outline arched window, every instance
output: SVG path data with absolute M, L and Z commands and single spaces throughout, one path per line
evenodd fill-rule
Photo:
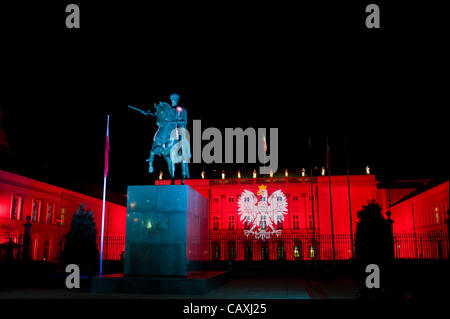
M 300 241 L 296 241 L 293 248 L 294 259 L 302 259 L 301 243 Z
M 228 245 L 229 249 L 229 259 L 231 260 L 235 260 L 236 258 L 236 245 L 234 241 L 230 241 Z
M 228 219 L 228 229 L 230 230 L 234 230 L 235 226 L 235 220 L 234 216 L 229 216 Z
M 44 261 L 48 261 L 51 257 L 51 245 L 52 241 L 50 240 L 45 240 L 44 244 L 43 259 Z
M 297 229 L 301 228 L 299 226 L 299 216 L 297 215 L 293 215 L 293 229 Z
M 284 245 L 283 241 L 279 241 L 277 247 L 277 259 L 280 260 L 285 260 L 285 252 Z
M 54 203 L 47 203 L 47 207 L 46 222 L 48 224 L 52 224 L 54 223 L 54 219 L 55 205 Z
M 41 202 L 42 201 L 33 199 L 32 202 L 32 210 L 31 221 L 34 222 L 38 222 L 39 220 L 40 213 L 41 209 Z
M 23 197 L 19 195 L 14 194 L 12 200 L 11 211 L 10 218 L 20 220 L 21 218 L 22 207 Z
M 221 259 L 220 244 L 218 241 L 214 241 L 212 244 L 213 259 L 215 260 L 219 260 Z
M 282 230 L 283 228 L 283 220 L 282 218 L 284 217 L 280 216 L 277 216 L 277 228 L 278 230 Z
M 313 259 L 316 257 L 315 248 L 313 244 L 310 244 L 309 249 L 309 256 L 312 260 Z
M 218 245 L 216 246 L 215 247 L 215 259 L 219 260 L 220 258 L 220 246 Z
M 250 230 L 251 226 L 250 224 L 251 220 L 250 222 L 250 217 L 248 216 L 245 217 L 244 225 L 244 229 L 246 230 Z
M 314 228 L 313 225 L 313 221 L 312 214 L 310 213 L 308 213 L 308 228 L 310 229 Z
M 213 230 L 219 230 L 219 218 L 218 216 L 214 216 L 213 219 Z

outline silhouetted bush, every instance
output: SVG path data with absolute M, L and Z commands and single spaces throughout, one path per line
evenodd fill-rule
M 380 267 L 381 289 L 383 291 L 389 287 L 390 281 L 390 266 L 393 260 L 393 237 L 391 225 L 391 221 L 384 218 L 381 213 L 381 207 L 374 201 L 368 203 L 358 214 L 359 221 L 356 228 L 355 237 L 355 255 L 358 267 L 359 275 L 361 282 L 361 287 L 364 292 L 365 288 L 365 279 L 368 275 L 365 271 L 366 266 L 370 264 L 376 264 Z
M 73 264 L 77 264 L 80 268 L 82 274 L 93 275 L 98 274 L 99 266 L 99 253 L 96 242 L 97 233 L 94 220 L 93 214 L 92 210 L 86 211 L 83 203 L 72 217 L 71 227 L 66 237 L 66 241 L 63 253 L 63 261 L 64 265 Z

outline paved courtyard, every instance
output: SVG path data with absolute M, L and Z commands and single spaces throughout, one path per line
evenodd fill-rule
M 0 299 L 88 299 L 92 298 L 97 299 L 110 299 L 114 298 L 123 299 L 138 299 L 145 298 L 156 299 L 160 298 L 169 299 L 173 298 L 180 299 L 190 298 L 223 299 L 231 298 L 236 299 L 314 299 L 355 298 L 355 294 L 357 287 L 355 282 L 346 278 L 337 278 L 328 280 L 308 278 L 231 278 L 223 285 L 212 290 L 208 293 L 203 295 L 146 295 L 124 294 L 95 294 L 90 292 L 88 288 L 84 288 L 69 290 L 64 287 L 62 288 L 57 287 L 18 289 L 0 291 Z

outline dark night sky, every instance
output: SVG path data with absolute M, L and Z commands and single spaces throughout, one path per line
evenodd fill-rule
M 225 7 L 221 4 L 187 12 L 183 7 L 143 7 L 130 5 L 118 8 L 95 6 L 82 1 L 82 30 L 64 30 L 64 6 L 47 5 L 45 22 L 21 8 L 14 8 L 9 13 L 31 15 L 27 22 L 12 19 L 5 40 L 7 44 L 0 106 L 3 111 L 2 128 L 6 131 L 11 153 L 8 165 L 29 176 L 74 189 L 89 192 L 87 185 L 102 186 L 106 114 L 111 114 L 110 190 L 125 192 L 127 184 L 152 183 L 145 161 L 156 126 L 153 120 L 127 109 L 128 104 L 147 108 L 175 91 L 181 95 L 180 104 L 187 108 L 189 119 L 202 119 L 202 127 L 279 127 L 279 167 L 299 168 L 309 165 L 307 137 L 312 136 L 314 161 L 319 167 L 325 163 L 325 137 L 330 136 L 333 170 L 337 173 L 345 173 L 343 138 L 348 135 L 350 143 L 350 164 L 352 173 L 362 173 L 368 163 L 379 178 L 387 179 L 409 177 L 447 177 L 447 143 L 443 93 L 448 86 L 440 76 L 443 71 L 443 44 L 432 23 L 407 27 L 402 5 L 390 5 L 384 21 L 385 28 L 378 33 L 362 30 L 364 5 L 358 2 L 344 6 L 306 5 L 299 12 L 287 7 Z M 255 165 L 196 165 L 190 166 L 194 178 L 202 170 L 255 168 Z

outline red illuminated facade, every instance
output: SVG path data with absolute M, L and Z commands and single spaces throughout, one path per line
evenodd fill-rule
M 313 260 L 350 259 L 353 254 L 353 238 L 358 220 L 357 213 L 369 201 L 376 200 L 384 208 L 389 209 L 392 213 L 391 217 L 394 221 L 394 231 L 396 238 L 396 258 L 448 258 L 448 235 L 444 215 L 448 208 L 448 182 L 431 189 L 406 201 L 389 207 L 386 201 L 387 191 L 391 200 L 397 201 L 415 192 L 416 188 L 404 188 L 388 189 L 380 188 L 374 175 L 352 175 L 348 176 L 334 176 L 294 177 L 215 179 L 192 179 L 185 182 L 209 199 L 210 255 L 211 260 Z M 256 194 L 260 185 L 267 185 L 268 195 L 277 190 L 282 190 L 287 197 L 288 211 L 284 221 L 276 225 L 283 233 L 268 240 L 255 239 L 252 235 L 247 237 L 244 233 L 246 226 L 240 219 L 237 202 L 243 191 L 248 190 Z M 420 239 L 423 247 L 430 247 L 427 254 L 421 254 L 414 248 Z M 417 233 L 434 231 L 435 237 L 424 236 L 423 241 Z M 430 211 L 435 211 L 438 206 L 439 217 L 429 218 Z M 155 184 L 167 184 L 171 181 L 161 180 Z M 410 210 L 416 206 L 416 214 Z
M 416 192 L 411 193 L 387 208 L 392 214 L 394 221 L 393 228 L 394 232 L 430 233 L 437 232 L 448 232 L 445 220 L 450 217 L 446 214 L 449 208 L 449 181 L 446 182 L 420 193 Z
M 381 187 L 373 175 L 352 175 L 348 176 L 281 177 L 267 178 L 199 179 L 186 179 L 186 183 L 209 199 L 209 244 L 211 260 L 313 260 L 350 259 L 353 254 L 353 238 L 358 220 L 357 213 L 368 201 L 375 200 L 386 210 L 391 210 L 395 237 L 396 258 L 448 258 L 448 235 L 446 222 L 449 197 L 448 181 L 423 192 L 418 192 L 416 187 L 406 187 L 391 189 Z M 83 202 L 94 211 L 98 233 L 100 233 L 102 200 L 17 175 L 0 171 L 0 244 L 12 238 L 16 242 L 20 243 L 27 215 L 32 217 L 32 259 L 58 262 L 65 237 L 70 227 L 71 216 Z M 266 185 L 269 197 L 275 190 L 281 190 L 286 196 L 288 210 L 283 222 L 277 222 L 276 229 L 282 233 L 265 240 L 257 239 L 252 235 L 247 237 L 244 232 L 248 226 L 239 219 L 237 202 L 243 191 L 247 190 L 257 194 L 260 185 Z M 105 259 L 118 259 L 124 250 L 125 238 L 126 207 L 108 202 L 106 206 L 105 231 Z M 155 184 L 170 184 L 169 180 L 158 180 Z
M 46 260 L 57 263 L 60 257 L 61 250 L 64 244 L 64 239 L 69 230 L 72 217 L 82 203 L 86 203 L 86 208 L 93 211 L 98 233 L 100 233 L 102 201 L 99 199 L 68 190 L 4 171 L 0 171 L 0 244 L 12 239 L 15 243 L 21 243 L 24 230 L 23 224 L 27 222 L 25 217 L 30 216 L 32 225 L 31 232 L 31 256 L 32 260 Z M 105 209 L 105 233 L 111 241 L 118 240 L 120 245 L 108 245 L 109 250 L 105 251 L 107 259 L 118 259 L 124 246 L 126 207 L 108 202 Z

